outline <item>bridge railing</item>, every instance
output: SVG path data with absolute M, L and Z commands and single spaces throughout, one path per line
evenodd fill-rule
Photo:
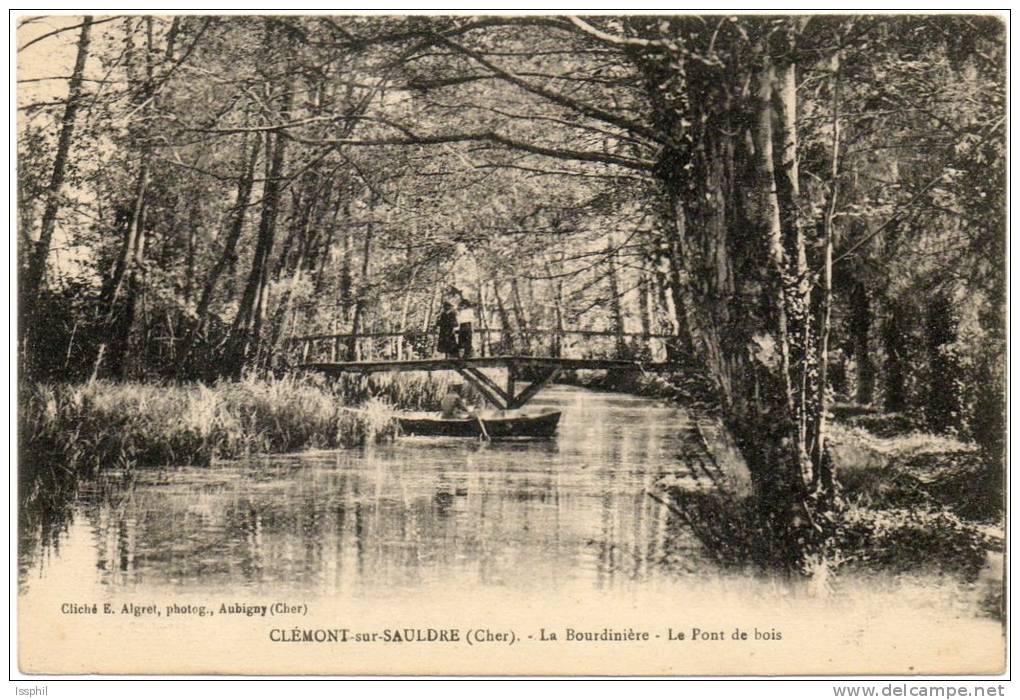
M 670 346 L 675 343 L 675 335 L 647 333 L 619 333 L 615 331 L 530 329 L 521 331 L 482 327 L 473 330 L 472 357 L 487 357 L 503 355 L 578 358 L 667 360 L 670 355 Z M 367 332 L 295 336 L 287 339 L 283 349 L 287 363 L 293 365 L 317 362 L 331 362 L 424 359 L 443 356 L 437 349 L 438 336 L 435 331 L 427 332 L 409 330 L 402 332 Z

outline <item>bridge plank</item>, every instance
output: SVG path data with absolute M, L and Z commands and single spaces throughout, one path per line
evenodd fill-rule
M 432 371 L 447 370 L 456 371 L 460 368 L 552 368 L 563 370 L 600 369 L 631 369 L 652 372 L 681 370 L 682 366 L 676 363 L 660 362 L 643 363 L 630 360 L 587 359 L 519 356 L 495 356 L 464 359 L 441 358 L 427 359 L 364 361 L 321 363 L 310 363 L 299 365 L 298 369 L 317 371 L 330 375 L 352 372 L 367 373 L 401 371 Z

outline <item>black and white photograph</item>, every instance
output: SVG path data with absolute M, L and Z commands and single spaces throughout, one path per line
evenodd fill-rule
M 24 675 L 445 676 L 988 676 L 1007 671 L 1008 13 L 629 12 L 118 12 L 11 12 L 12 248 L 16 445 L 12 443 L 17 671 Z

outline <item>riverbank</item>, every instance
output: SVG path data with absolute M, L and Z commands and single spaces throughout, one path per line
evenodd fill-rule
M 717 413 L 718 405 L 708 378 L 698 373 L 696 367 L 669 374 L 611 370 L 585 370 L 562 374 L 558 382 L 595 390 L 634 394 L 638 396 L 670 400 L 704 413 Z
M 914 417 L 848 404 L 838 404 L 831 409 L 830 450 L 837 469 L 840 490 L 824 550 L 824 561 L 809 562 L 814 572 L 836 573 L 846 571 L 949 575 L 982 588 L 983 608 L 990 614 L 1001 617 L 1004 533 L 1003 467 L 973 443 L 925 431 Z M 754 523 L 750 507 L 725 494 L 709 503 L 704 494 L 690 494 L 666 484 L 661 485 L 713 558 L 725 565 L 744 566 L 753 560 L 763 534 Z M 585 372 L 571 378 L 570 383 L 593 389 L 625 392 L 677 402 L 710 415 L 717 409 L 697 377 Z

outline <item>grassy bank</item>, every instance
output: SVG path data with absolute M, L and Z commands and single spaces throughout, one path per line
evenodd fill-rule
M 833 408 L 829 445 L 837 470 L 840 492 L 830 522 L 820 524 L 826 535 L 819 556 L 806 563 L 811 571 L 905 572 L 949 574 L 972 583 L 988 576 L 990 566 L 1001 560 L 1003 544 L 1002 464 L 972 443 L 922 430 L 920 421 L 905 414 L 888 414 L 865 407 L 839 404 Z M 691 492 L 663 483 L 673 505 L 713 558 L 725 566 L 743 567 L 769 557 L 761 548 L 771 539 L 757 517 L 753 503 L 717 493 Z M 670 400 L 696 412 L 714 413 L 715 405 L 697 377 L 645 375 L 634 373 L 584 372 L 571 379 L 571 383 L 586 387 Z M 990 612 L 1002 601 L 987 603 Z
M 280 453 L 304 449 L 348 447 L 394 435 L 394 409 L 429 410 L 436 408 L 449 382 L 423 374 L 346 376 L 333 383 L 309 377 L 213 383 L 157 384 L 129 383 L 39 384 L 23 387 L 19 399 L 19 449 L 21 469 L 28 474 L 45 470 L 89 475 L 105 468 L 176 465 L 207 465 L 216 459 L 230 459 L 253 453 Z
M 842 490 L 838 554 L 850 564 L 903 570 L 920 569 L 959 573 L 969 580 L 976 578 L 987 562 L 987 554 L 1003 551 L 1003 474 L 1001 464 L 973 443 L 919 430 L 918 423 L 901 414 L 887 414 L 854 407 L 836 406 L 831 441 Z

